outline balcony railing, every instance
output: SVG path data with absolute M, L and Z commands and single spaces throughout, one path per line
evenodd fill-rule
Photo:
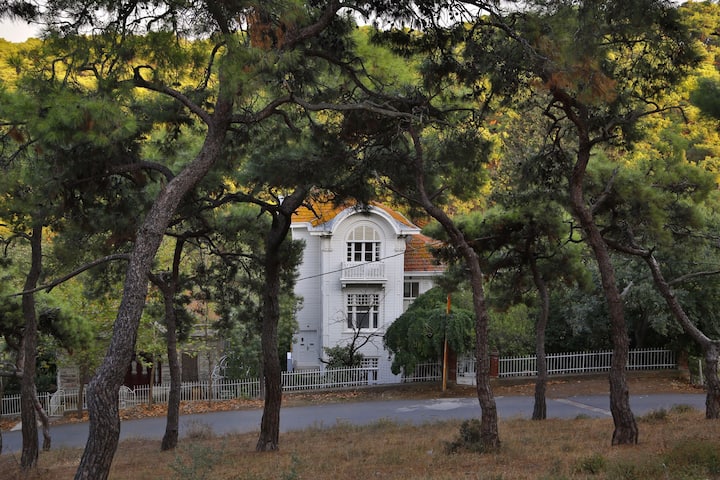
M 370 281 L 378 282 L 386 280 L 385 275 L 385 267 L 384 262 L 343 262 L 342 265 L 341 281 L 344 282 L 356 283 Z

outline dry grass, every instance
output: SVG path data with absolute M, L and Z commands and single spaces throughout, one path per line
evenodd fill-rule
M 445 422 L 421 426 L 401 425 L 389 422 L 381 422 L 361 427 L 340 424 L 330 429 L 311 429 L 282 435 L 280 452 L 254 453 L 256 434 L 215 437 L 199 424 L 192 438 L 184 439 L 176 452 L 159 452 L 159 442 L 129 441 L 121 443 L 113 465 L 111 479 L 162 479 L 166 478 L 256 480 L 326 479 L 333 480 L 378 478 L 387 479 L 663 479 L 697 479 L 720 478 L 720 422 L 705 420 L 702 412 L 677 409 L 670 412 L 660 411 L 639 419 L 640 441 L 636 446 L 610 447 L 612 421 L 608 419 L 545 420 L 541 422 L 517 419 L 502 421 L 500 427 L 502 446 L 499 452 L 487 454 L 462 453 L 446 454 L 446 444 L 456 439 L 460 422 Z M 43 480 L 72 478 L 81 454 L 81 450 L 59 450 L 41 454 L 39 467 L 29 478 Z M 5 455 L 0 458 L 0 475 L 4 478 L 20 478 L 16 457 Z

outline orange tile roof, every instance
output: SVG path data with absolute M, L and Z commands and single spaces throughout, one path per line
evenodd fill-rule
M 442 272 L 446 267 L 438 263 L 433 256 L 429 248 L 433 243 L 437 245 L 438 241 L 419 233 L 409 236 L 404 257 L 404 272 Z M 348 201 L 336 206 L 331 202 L 313 202 L 312 208 L 305 206 L 298 209 L 293 217 L 293 223 L 309 223 L 315 227 L 331 221 L 339 214 L 346 209 L 357 205 L 356 201 Z M 370 202 L 371 206 L 381 209 L 401 224 L 413 228 L 418 228 L 400 213 L 380 203 Z
M 439 243 L 438 241 L 421 234 L 411 236 L 408 242 L 404 257 L 404 268 L 405 272 L 442 272 L 446 268 L 441 264 L 439 264 L 432 254 L 430 248 L 431 246 Z
M 295 213 L 292 220 L 293 223 L 310 223 L 314 226 L 318 226 L 331 220 L 341 212 L 347 208 L 355 205 L 355 202 L 346 202 L 339 205 L 335 205 L 331 202 L 313 202 L 310 208 L 306 206 L 301 206 Z
M 305 206 L 300 207 L 295 213 L 293 219 L 293 223 L 310 223 L 314 227 L 330 221 L 343 211 L 348 208 L 354 207 L 358 205 L 356 201 L 347 201 L 339 205 L 335 205 L 331 202 L 313 202 L 311 209 Z M 387 213 L 397 221 L 406 226 L 418 228 L 400 213 L 388 207 L 376 202 L 370 202 L 370 206 L 381 209 Z

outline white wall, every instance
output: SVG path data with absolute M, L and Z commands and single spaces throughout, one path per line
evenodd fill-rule
M 367 357 L 377 357 L 379 363 L 390 363 L 388 352 L 383 349 L 382 336 L 386 328 L 403 312 L 404 261 L 405 239 L 399 235 L 391 220 L 377 213 L 356 212 L 337 216 L 332 226 L 332 233 L 309 232 L 307 225 L 293 225 L 293 238 L 306 240 L 306 245 L 302 263 L 299 269 L 299 280 L 295 292 L 303 298 L 303 306 L 297 315 L 299 331 L 293 346 L 293 357 L 298 368 L 309 367 L 311 357 L 306 354 L 308 347 L 305 335 L 316 330 L 320 341 L 318 355 L 325 355 L 322 347 L 348 344 L 355 332 L 347 327 L 346 308 L 346 295 L 349 291 L 379 294 L 381 305 L 378 330 L 371 331 L 373 338 L 361 351 Z M 374 281 L 363 283 L 341 283 L 342 265 L 346 259 L 348 234 L 360 225 L 369 225 L 381 234 L 380 261 L 384 263 L 384 281 Z M 305 340 L 305 345 L 301 345 L 301 340 Z

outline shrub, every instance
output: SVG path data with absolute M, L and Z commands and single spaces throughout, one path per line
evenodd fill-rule
M 598 453 L 596 453 L 587 457 L 580 459 L 575 469 L 576 473 L 593 474 L 597 474 L 605 470 L 607 462 L 604 456 Z
M 222 458 L 224 449 L 218 449 L 198 443 L 190 442 L 188 447 L 184 448 L 176 454 L 174 461 L 169 467 L 177 473 L 178 477 L 187 480 L 204 480 L 210 475 L 213 469 Z
M 653 410 L 640 417 L 640 420 L 644 422 L 661 422 L 667 420 L 669 415 L 667 410 L 663 408 L 659 408 L 661 409 Z
M 671 409 L 671 413 L 678 414 L 683 414 L 691 412 L 693 412 L 696 410 L 693 406 L 686 404 L 675 404 L 677 405 L 673 405 Z
M 482 442 L 481 427 L 481 422 L 477 419 L 470 419 L 462 422 L 459 432 L 459 437 L 453 442 L 446 443 L 445 448 L 447 453 L 457 453 L 462 450 L 478 453 L 483 453 L 485 448 Z

